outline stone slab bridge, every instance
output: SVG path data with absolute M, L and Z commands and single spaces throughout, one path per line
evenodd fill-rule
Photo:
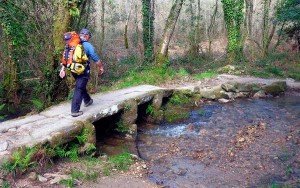
M 16 119 L 14 119 L 0 123 L 0 164 L 6 159 L 16 150 L 23 147 L 32 147 L 38 145 L 49 144 L 51 145 L 67 143 L 73 139 L 80 133 L 85 126 L 90 126 L 94 132 L 92 135 L 91 142 L 96 142 L 96 132 L 95 123 L 103 118 L 116 114 L 122 111 L 122 117 L 130 129 L 129 134 L 125 136 L 130 140 L 135 140 L 137 132 L 137 125 L 135 124 L 138 116 L 138 106 L 147 103 L 152 104 L 155 110 L 161 107 L 163 99 L 171 96 L 176 90 L 180 91 L 185 90 L 191 92 L 200 94 L 203 98 L 212 99 L 223 99 L 231 100 L 242 97 L 263 97 L 267 94 L 274 94 L 281 92 L 295 90 L 300 91 L 300 83 L 289 79 L 285 80 L 271 79 L 264 79 L 248 77 L 241 77 L 229 75 L 219 75 L 218 77 L 203 81 L 196 82 L 189 85 L 172 88 L 165 88 L 148 85 L 144 85 L 105 93 L 101 93 L 93 95 L 94 103 L 90 107 L 82 108 L 84 115 L 75 118 L 70 116 L 70 102 L 66 102 L 53 106 L 38 114 L 29 115 Z M 106 126 L 99 124 L 98 122 L 97 126 Z

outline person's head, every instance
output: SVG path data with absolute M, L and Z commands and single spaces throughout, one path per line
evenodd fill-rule
M 81 41 L 86 42 L 87 40 L 88 42 L 91 37 L 91 34 L 89 30 L 85 28 L 84 28 L 80 31 L 80 35 L 79 33 Z

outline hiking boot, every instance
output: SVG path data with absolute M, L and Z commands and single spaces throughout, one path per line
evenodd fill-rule
M 72 112 L 71 115 L 73 117 L 77 117 L 83 115 L 83 112 L 81 111 L 77 112 Z
M 83 105 L 86 107 L 87 107 L 93 104 L 93 99 L 90 99 L 91 100 L 87 103 Z

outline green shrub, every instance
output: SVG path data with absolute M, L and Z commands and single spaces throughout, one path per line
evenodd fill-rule
M 282 69 L 279 68 L 274 66 L 269 66 L 266 68 L 266 72 L 267 71 L 272 74 L 276 76 L 284 76 L 284 74 L 282 70 Z
M 117 128 L 116 126 L 115 130 L 121 133 L 128 133 L 129 131 L 128 125 L 127 127 L 126 124 L 125 125 L 123 121 L 119 121 L 118 123 L 117 121 Z
M 118 170 L 128 170 L 130 165 L 134 162 L 133 161 L 132 157 L 129 152 L 126 152 L 122 153 L 122 154 L 109 157 L 108 162 L 110 164 L 111 168 L 116 168 Z
M 39 99 L 32 99 L 31 101 L 35 109 L 39 112 L 43 110 L 44 109 L 44 105 L 43 101 L 42 101 Z
M 192 97 L 190 93 L 178 92 L 174 94 L 173 94 L 169 101 L 171 104 L 176 105 L 186 104 L 190 103 L 191 99 L 191 97 Z
M 154 114 L 154 109 L 153 105 L 149 104 L 146 110 L 146 114 L 153 116 Z
M 3 111 L 3 110 L 5 106 L 5 104 L 1 104 L 3 105 L 0 105 L 0 112 Z M 2 120 L 7 116 L 4 115 L 0 115 L 0 120 Z
M 198 80 L 201 80 L 207 78 L 212 78 L 216 76 L 218 74 L 216 72 L 212 71 L 206 71 L 208 72 L 204 72 L 199 74 L 194 75 L 194 78 Z
M 18 150 L 13 153 L 11 159 L 4 162 L 1 167 L 2 170 L 7 173 L 14 173 L 12 174 L 20 173 L 24 173 L 26 170 L 31 168 L 37 165 L 36 161 L 32 161 L 34 156 L 37 152 L 38 151 L 36 147 L 31 148 L 27 147 L 23 149 L 22 148 Z
M 75 179 L 71 178 L 67 179 L 64 179 L 59 182 L 61 184 L 67 187 L 68 188 L 73 188 L 75 185 Z

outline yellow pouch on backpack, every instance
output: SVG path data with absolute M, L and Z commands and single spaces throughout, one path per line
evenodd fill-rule
M 76 73 L 74 74 L 80 75 L 84 73 L 85 67 L 83 64 L 77 63 L 72 63 L 69 68 L 71 72 Z
M 78 63 L 84 63 L 88 61 L 88 58 L 84 51 L 83 46 L 80 44 L 78 44 L 75 49 L 74 51 L 73 58 L 73 62 Z

